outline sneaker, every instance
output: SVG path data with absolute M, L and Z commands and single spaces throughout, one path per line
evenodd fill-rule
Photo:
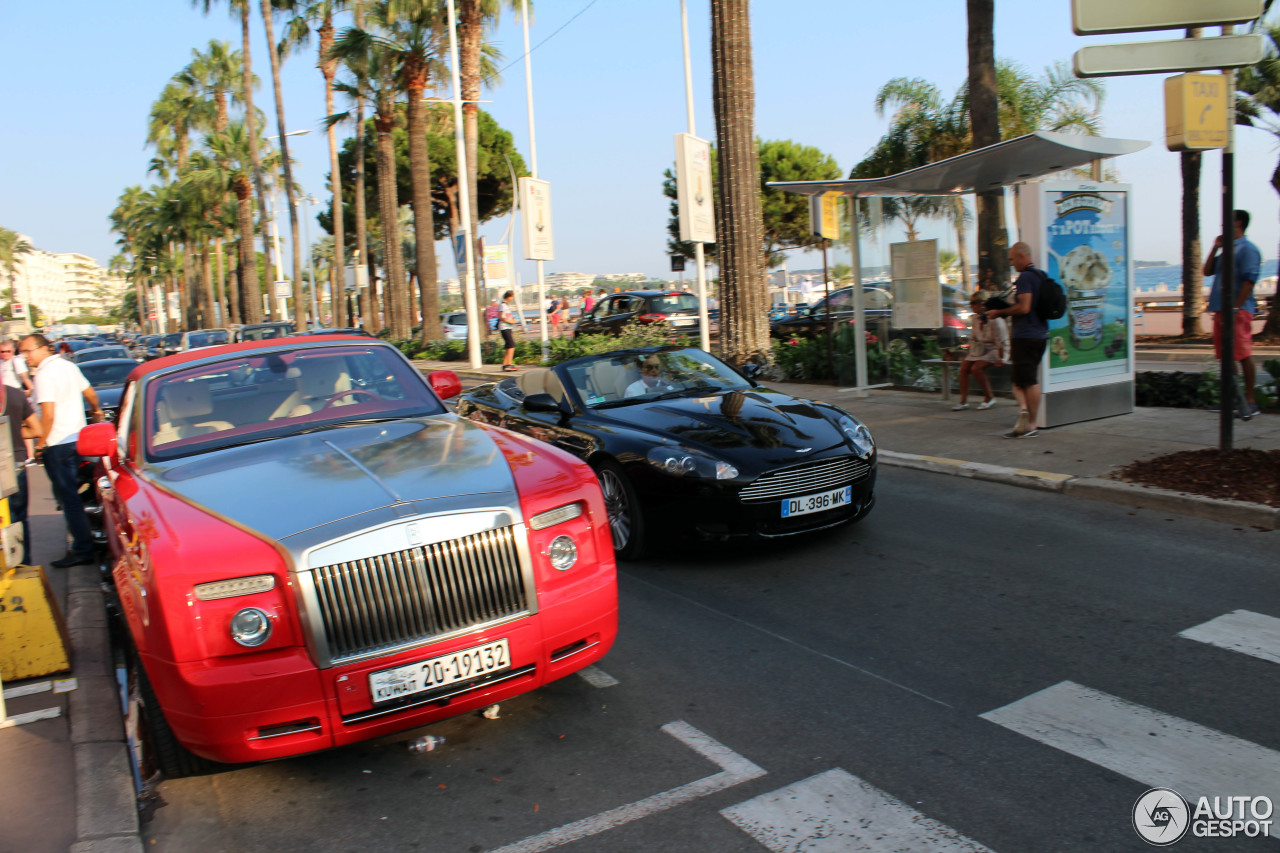
M 1004 438 L 1013 439 L 1019 439 L 1039 436 L 1038 435 L 1038 430 L 1034 428 L 1029 429 L 1024 431 L 1020 431 L 1015 428 L 1015 429 L 1003 435 Z
M 1020 410 L 1016 424 L 1012 431 L 1020 435 L 1032 428 L 1028 410 Z
M 1035 437 L 1039 434 L 1037 429 L 1033 428 L 1023 433 L 1020 437 L 1025 438 Z
M 977 410 L 985 410 L 991 407 L 995 404 L 995 399 L 990 399 L 992 400 L 987 400 L 977 405 Z
M 969 409 L 969 405 L 966 403 L 961 403 L 952 407 L 952 411 L 961 411 Z

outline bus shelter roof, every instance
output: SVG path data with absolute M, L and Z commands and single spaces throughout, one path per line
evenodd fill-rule
M 813 195 L 834 191 L 851 196 L 935 196 L 987 191 L 1088 164 L 1096 160 L 1132 153 L 1148 147 L 1148 141 L 1100 137 L 1047 131 L 1039 131 L 893 175 L 879 178 L 814 181 L 769 182 L 767 186 L 793 193 Z

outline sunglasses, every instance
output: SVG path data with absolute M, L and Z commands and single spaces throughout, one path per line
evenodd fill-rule
M 641 365 L 642 372 L 658 372 L 660 369 L 660 364 L 652 363 L 645 363 Z

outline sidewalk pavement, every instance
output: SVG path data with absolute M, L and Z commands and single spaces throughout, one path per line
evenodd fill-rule
M 992 409 L 955 412 L 937 394 L 875 389 L 865 395 L 827 385 L 767 383 L 796 396 L 827 401 L 848 409 L 867 424 L 878 444 L 880 464 L 976 478 L 1165 511 L 1202 516 L 1237 525 L 1269 529 L 1280 527 L 1280 510 L 1253 504 L 1209 499 L 1139 487 L 1106 478 L 1107 473 L 1137 459 L 1184 450 L 1217 447 L 1219 415 L 1202 410 L 1138 409 L 1131 414 L 1042 430 L 1036 439 L 1003 440 L 1017 416 L 1013 401 L 1002 397 Z M 68 621 L 77 690 L 57 696 L 47 692 L 8 700 L 10 715 L 57 706 L 62 716 L 0 730 L 0 786 L 9 793 L 0 830 L 0 853 L 139 853 L 143 850 L 97 571 L 93 566 L 69 570 L 45 569 Z M 42 468 L 31 469 L 34 557 L 45 566 L 65 552 L 63 520 L 51 500 Z M 1260 415 L 1248 422 L 1235 421 L 1235 446 L 1280 450 L 1280 415 Z M 474 371 L 457 363 L 418 362 L 422 372 L 449 368 L 468 380 L 496 381 L 504 376 L 494 364 Z M 49 679 L 34 679 L 4 687 L 22 687 Z

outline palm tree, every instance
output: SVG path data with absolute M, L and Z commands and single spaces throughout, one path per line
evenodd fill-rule
M 199 93 L 213 105 L 214 113 L 210 128 L 217 133 L 224 132 L 229 122 L 229 105 L 242 106 L 243 62 L 241 53 L 232 49 L 227 42 L 211 40 L 206 51 L 192 50 L 192 60 L 174 79 Z
M 18 297 L 13 291 L 16 284 L 16 277 L 19 258 L 33 252 L 33 247 L 16 232 L 0 226 L 0 266 L 9 276 L 9 294 L 11 302 Z
M 754 89 L 748 0 L 711 0 L 713 96 L 719 163 L 715 207 L 721 280 L 721 344 L 723 354 L 730 363 L 743 364 L 750 360 L 768 361 L 770 352 L 767 290 L 764 273 L 763 222 L 759 190 L 759 168 L 754 130 Z
M 318 67 L 324 79 L 325 103 L 325 115 L 334 115 L 334 85 L 339 61 L 331 55 L 335 32 L 333 14 L 345 4 L 344 0 L 287 0 L 289 8 L 294 14 L 286 26 L 284 42 L 288 50 L 299 49 L 307 44 L 313 27 L 318 38 Z M 333 325 L 339 329 L 347 326 L 345 299 L 336 298 L 338 294 L 345 292 L 344 230 L 343 203 L 341 182 L 337 177 L 339 173 L 338 148 L 335 122 L 327 125 L 327 139 L 329 144 L 332 205 L 334 211 L 332 253 L 330 275 L 331 290 L 335 297 L 332 304 Z
M 149 117 L 147 141 L 155 146 L 167 165 L 179 176 L 185 170 L 191 131 L 211 126 L 213 117 L 210 102 L 204 99 L 195 88 L 175 76 L 163 89 L 158 99 L 153 103 Z
M 374 123 L 376 134 L 377 176 L 380 221 L 382 229 L 384 267 L 387 277 L 384 299 L 387 323 L 394 339 L 406 339 L 409 333 L 407 288 L 401 255 L 398 216 L 399 203 L 395 178 L 395 160 L 392 134 L 396 123 L 395 94 L 396 76 L 401 68 L 387 38 L 368 30 L 351 27 L 344 30 L 335 41 L 333 53 L 337 59 L 360 66 L 375 104 Z M 380 2 L 371 11 L 375 28 L 387 22 L 387 2 Z
M 1269 26 L 1264 30 L 1268 41 L 1266 55 L 1258 64 L 1239 70 L 1237 80 L 1238 97 L 1237 110 L 1237 122 L 1252 127 L 1259 127 L 1280 139 L 1280 26 Z M 1271 298 L 1266 322 L 1261 334 L 1266 337 L 1280 337 L 1280 287 Z M 1271 176 L 1271 185 L 1280 193 L 1280 163 Z
M 994 0 L 966 0 L 968 65 L 968 88 L 971 93 L 969 116 L 972 133 L 972 150 L 992 145 L 1001 141 L 1001 128 L 998 116 L 998 102 L 994 40 Z M 1004 223 L 1003 188 L 976 194 L 979 261 L 992 267 L 997 282 L 1008 281 L 1007 234 Z

